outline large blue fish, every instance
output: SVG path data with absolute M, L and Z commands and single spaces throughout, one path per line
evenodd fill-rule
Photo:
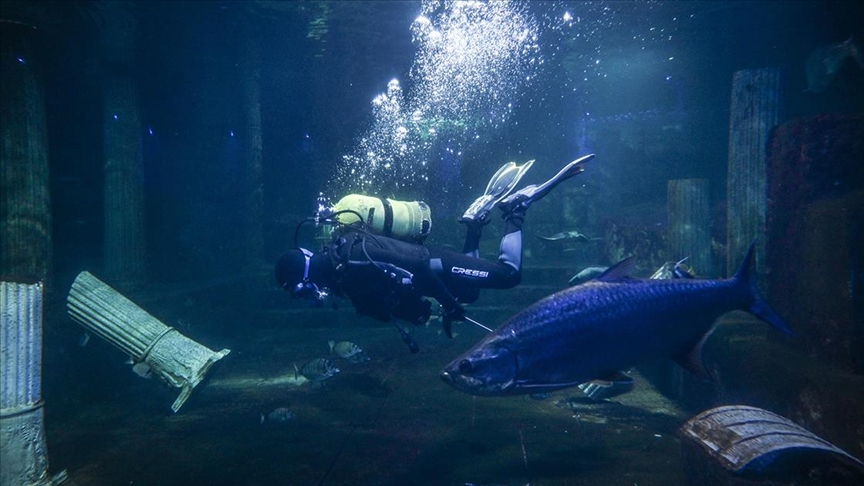
M 494 396 L 542 393 L 575 386 L 593 380 L 611 378 L 639 363 L 658 358 L 671 358 L 699 377 L 708 378 L 701 356 L 702 345 L 711 333 L 718 317 L 732 310 L 745 310 L 789 335 L 791 330 L 760 296 L 752 273 L 753 249 L 751 245 L 739 270 L 730 279 L 632 279 L 627 276 L 633 265 L 632 257 L 617 264 L 592 281 L 566 289 L 543 299 L 515 315 L 471 349 L 450 363 L 441 373 L 441 378 L 456 389 L 473 395 Z

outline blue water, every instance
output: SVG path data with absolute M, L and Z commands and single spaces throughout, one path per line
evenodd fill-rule
M 520 309 L 564 287 L 577 271 L 640 252 L 642 278 L 666 261 L 688 256 L 667 254 L 667 180 L 708 179 L 712 268 L 694 270 L 715 278 L 741 256 L 727 252 L 726 203 L 733 73 L 775 67 L 781 74 L 778 114 L 781 123 L 822 116 L 847 117 L 859 128 L 864 107 L 864 72 L 850 46 L 864 46 L 864 12 L 861 2 L 761 1 L 462 2 L 446 1 L 215 2 L 26 2 L 3 5 L 3 54 L 4 110 L 21 102 L 16 69 L 26 69 L 42 98 L 50 183 L 52 261 L 47 286 L 43 375 L 50 471 L 68 470 L 72 484 L 504 484 L 665 485 L 714 480 L 688 468 L 678 428 L 702 409 L 733 402 L 772 408 L 862 458 L 860 402 L 831 398 L 862 389 L 862 361 L 854 356 L 862 328 L 847 316 L 860 316 L 861 174 L 841 155 L 829 204 L 806 206 L 806 225 L 788 231 L 809 244 L 801 275 L 818 277 L 826 259 L 843 286 L 812 285 L 831 308 L 776 309 L 793 321 L 830 323 L 821 331 L 803 332 L 804 345 L 782 341 L 740 315 L 729 315 L 707 346 L 724 382 L 716 387 L 692 383 L 670 367 L 636 371 L 637 390 L 607 402 L 567 407 L 579 390 L 560 391 L 547 398 L 474 398 L 448 387 L 437 376 L 441 368 L 484 336 L 483 330 L 462 322 L 453 341 L 441 335 L 437 321 L 411 330 L 422 352 L 410 355 L 393 326 L 358 316 L 346 299 L 335 309 L 307 309 L 273 285 L 273 262 L 294 244 L 296 224 L 314 213 L 319 194 L 335 200 L 353 192 L 429 204 L 434 226 L 428 243 L 461 249 L 464 229 L 456 221 L 502 163 L 537 160 L 522 184 L 542 182 L 579 155 L 597 154 L 584 173 L 563 185 L 526 215 L 524 282 L 512 290 L 487 290 L 469 312 L 480 322 L 494 328 Z M 176 415 L 169 408 L 179 391 L 133 374 L 122 352 L 94 336 L 86 346 L 78 346 L 83 329 L 66 315 L 65 299 L 75 275 L 85 269 L 99 275 L 157 318 L 212 349 L 232 349 Z M 119 189 L 104 183 L 117 154 L 129 160 L 143 201 L 131 218 L 140 222 L 144 275 L 127 287 L 107 274 L 106 256 L 118 243 L 102 208 Z M 319 389 L 295 384 L 293 366 L 327 354 L 327 340 L 355 341 L 373 359 L 350 365 Z M 495 259 L 503 226 L 497 216 L 484 231 L 480 256 Z M 589 243 L 549 243 L 533 237 L 575 230 L 590 237 Z M 259 423 L 260 414 L 287 406 L 294 416 L 282 423 Z M 297 236 L 308 247 L 322 242 L 308 225 Z M 818 92 L 808 88 L 808 71 L 819 77 Z M 23 39 L 31 47 L 27 58 L 15 54 Z M 829 137 L 821 147 L 847 146 Z M 824 388 L 820 376 L 841 377 Z

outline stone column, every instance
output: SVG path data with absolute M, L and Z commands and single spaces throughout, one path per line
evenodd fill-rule
M 102 9 L 107 20 L 100 27 L 100 39 L 104 72 L 103 80 L 104 192 L 105 233 L 104 240 L 104 272 L 121 289 L 131 289 L 143 284 L 146 272 L 146 258 L 144 228 L 144 180 L 142 139 L 137 82 L 135 75 L 134 53 L 136 30 L 133 1 L 107 2 Z
M 708 179 L 681 179 L 667 181 L 667 203 L 669 219 L 668 252 L 672 259 L 688 258 L 687 264 L 701 277 L 711 278 L 716 276 L 711 255 L 710 185 Z
M 261 112 L 260 59 L 261 41 L 260 36 L 248 22 L 241 43 L 244 62 L 241 81 L 244 104 L 243 108 L 245 121 L 243 139 L 243 158 L 245 179 L 243 183 L 247 229 L 242 237 L 245 244 L 239 246 L 245 250 L 242 257 L 252 268 L 259 268 L 264 262 L 264 231 L 263 227 L 264 209 L 263 174 L 263 141 Z
M 194 388 L 203 381 L 208 370 L 218 361 L 230 353 L 229 348 L 216 352 L 183 335 L 173 328 L 164 324 L 112 288 L 86 271 L 80 273 L 73 283 L 67 299 L 68 316 L 94 334 L 104 339 L 128 355 L 136 364 L 143 363 L 155 374 L 172 386 L 181 389 L 181 393 L 172 405 L 172 411 L 177 412 L 191 394 Z
M 0 90 L 0 187 L 0 275 L 7 280 L 32 282 L 45 280 L 52 269 L 52 229 L 47 132 L 43 86 L 37 70 L 37 64 L 31 44 L 34 28 L 21 24 L 4 22 L 1 30 L 0 47 L 3 77 Z
M 678 260 L 688 258 L 686 264 L 692 268 L 700 278 L 712 278 L 716 276 L 711 256 L 710 215 L 710 187 L 708 179 L 681 179 L 667 181 L 667 201 L 669 228 L 667 243 L 667 252 L 671 260 Z M 642 364 L 637 368 L 656 388 L 669 397 L 691 405 L 703 405 L 700 394 L 710 396 L 711 389 L 670 360 Z
M 61 483 L 66 477 L 65 471 L 52 478 L 48 477 L 48 462 L 46 438 L 44 428 L 44 411 L 41 390 L 43 287 L 41 283 L 30 285 L 2 281 L 0 285 L 0 485 L 43 485 Z

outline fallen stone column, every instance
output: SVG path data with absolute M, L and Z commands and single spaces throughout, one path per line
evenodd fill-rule
M 190 395 L 193 389 L 201 382 L 212 365 L 230 352 L 229 348 L 216 352 L 188 338 L 175 329 L 162 323 L 112 288 L 86 271 L 79 274 L 73 283 L 67 301 L 67 306 L 70 317 L 94 334 L 101 337 L 130 356 L 134 363 L 146 363 L 151 371 L 173 387 L 181 388 L 181 393 L 172 405 L 172 411 L 177 412 Z

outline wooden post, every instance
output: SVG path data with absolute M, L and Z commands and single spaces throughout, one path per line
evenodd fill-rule
M 688 258 L 687 264 L 701 277 L 711 278 L 716 277 L 711 256 L 710 186 L 708 179 L 681 179 L 667 181 L 667 203 L 669 219 L 668 253 L 672 259 Z
M 726 271 L 729 276 L 736 271 L 750 243 L 756 239 L 756 270 L 762 282 L 765 272 L 764 258 L 765 250 L 765 227 L 767 196 L 766 169 L 766 149 L 770 131 L 779 121 L 779 105 L 781 90 L 781 74 L 778 68 L 766 68 L 734 72 L 731 101 L 727 187 L 727 254 Z

